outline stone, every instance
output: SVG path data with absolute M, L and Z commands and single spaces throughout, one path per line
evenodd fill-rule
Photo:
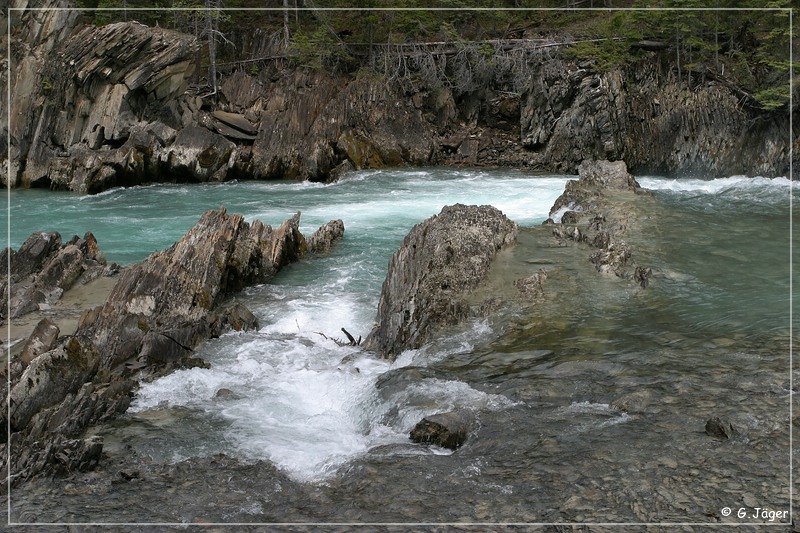
M 250 123 L 250 121 L 241 114 L 232 113 L 219 110 L 211 112 L 213 117 L 223 123 L 245 134 L 252 136 L 257 135 L 258 131 L 257 127 Z
M 468 315 L 469 307 L 465 300 L 487 275 L 493 259 L 500 250 L 515 243 L 518 227 L 496 208 L 489 206 L 466 206 L 458 204 L 444 207 L 440 213 L 415 226 L 405 238 L 402 245 L 390 260 L 388 273 L 382 289 L 375 326 L 364 343 L 365 349 L 377 352 L 380 356 L 392 359 L 405 349 L 419 348 L 433 333 L 447 325 L 454 325 Z
M 544 289 L 543 284 L 547 277 L 547 272 L 544 268 L 540 269 L 534 274 L 525 278 L 521 278 L 515 281 L 515 287 L 524 295 L 530 297 L 538 297 L 544 295 Z
M 308 241 L 308 248 L 310 253 L 319 254 L 324 254 L 329 253 L 335 244 L 343 238 L 345 229 L 342 220 L 333 220 L 320 227 L 311 237 Z
M 93 375 L 100 360 L 100 354 L 90 342 L 72 336 L 66 343 L 33 359 L 25 370 L 17 383 L 13 385 L 9 393 L 10 412 L 12 431 L 18 431 L 26 426 L 33 416 L 43 409 L 59 404 L 67 394 L 74 393 Z
M 738 432 L 727 418 L 713 417 L 706 422 L 705 429 L 706 434 L 719 439 L 729 439 L 738 434 Z
M 466 441 L 475 418 L 467 411 L 462 410 L 437 414 L 425 417 L 410 431 L 410 439 L 414 442 L 424 444 L 433 444 L 455 450 L 462 446 Z
M 233 400 L 242 398 L 240 396 L 231 390 L 226 388 L 221 388 L 215 393 L 214 398 L 218 400 L 225 401 Z
M 20 356 L 20 360 L 27 366 L 30 362 L 38 356 L 52 349 L 55 345 L 60 331 L 57 325 L 50 320 L 45 318 L 38 323 L 23 347 Z

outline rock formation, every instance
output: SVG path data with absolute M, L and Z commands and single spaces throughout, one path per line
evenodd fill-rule
M 414 442 L 424 444 L 433 444 L 454 450 L 462 446 L 466 440 L 474 420 L 473 415 L 466 411 L 454 411 L 445 413 L 441 413 L 425 417 L 410 431 L 410 439 Z
M 241 330 L 258 326 L 256 319 L 243 305 L 225 302 L 228 296 L 250 284 L 267 282 L 284 266 L 301 258 L 307 251 L 306 241 L 298 229 L 299 213 L 276 229 L 256 221 L 249 225 L 240 215 L 229 215 L 222 209 L 205 213 L 194 227 L 177 243 L 126 270 L 120 277 L 104 305 L 86 311 L 81 317 L 75 334 L 53 345 L 51 328 L 42 323 L 23 350 L 30 356 L 16 360 L 11 364 L 10 416 L 11 434 L 11 463 L 13 479 L 17 481 L 45 472 L 58 472 L 91 467 L 99 458 L 103 440 L 84 438 L 85 429 L 96 422 L 111 418 L 127 409 L 138 379 L 152 378 L 179 367 L 204 366 L 205 362 L 195 357 L 193 350 L 200 342 L 230 329 Z M 54 250 L 59 241 L 53 234 L 44 234 L 36 246 L 22 247 L 26 250 Z M 35 264 L 32 252 L 22 264 Z
M 299 68 L 268 68 L 254 76 L 239 69 L 225 77 L 216 95 L 186 91 L 200 47 L 193 37 L 132 22 L 82 27 L 76 11 L 23 12 L 12 21 L 11 184 L 26 187 L 48 187 L 94 193 L 115 186 L 161 181 L 205 181 L 243 178 L 331 180 L 348 170 L 407 164 L 459 164 L 509 166 L 538 171 L 573 172 L 584 159 L 624 159 L 635 172 L 786 175 L 788 168 L 788 113 L 756 110 L 741 104 L 739 96 L 724 84 L 713 82 L 690 88 L 663 75 L 655 61 L 605 73 L 560 56 L 537 56 L 529 59 L 530 81 L 519 93 L 509 93 L 501 80 L 488 80 L 468 94 L 455 94 L 449 88 L 416 86 L 404 92 L 376 77 L 336 75 Z M 45 6 L 70 6 L 70 0 L 45 0 Z
M 10 248 L 4 250 L 0 259 L 0 287 L 5 294 L 9 277 L 11 282 L 10 293 L 10 318 L 16 318 L 40 309 L 46 308 L 59 300 L 64 293 L 77 284 L 86 283 L 104 274 L 111 275 L 119 269 L 115 264 L 107 265 L 92 234 L 88 232 L 82 238 L 75 236 L 66 243 L 62 244 L 61 236 L 56 232 L 37 232 L 30 235 L 17 251 Z M 0 319 L 6 318 L 7 309 L 4 305 L 0 311 Z M 7 259 L 10 254 L 11 269 L 10 276 L 7 271 Z
M 365 348 L 378 352 L 381 356 L 393 358 L 406 349 L 420 347 L 433 332 L 448 324 L 454 324 L 469 314 L 469 306 L 465 300 L 487 275 L 492 261 L 499 250 L 515 242 L 517 227 L 503 213 L 491 206 L 466 206 L 459 204 L 442 208 L 441 212 L 414 227 L 390 260 L 388 272 L 381 294 L 376 325 L 365 341 Z
M 322 226 L 309 238 L 308 243 L 309 252 L 317 254 L 321 254 L 328 253 L 339 240 L 341 240 L 344 234 L 344 223 L 340 220 L 333 220 Z
M 647 287 L 651 273 L 650 269 L 636 264 L 632 257 L 632 248 L 623 240 L 630 226 L 636 224 L 636 219 L 642 213 L 639 204 L 642 198 L 650 198 L 650 193 L 641 187 L 628 172 L 624 161 L 584 161 L 579 167 L 580 180 L 571 180 L 566 184 L 564 193 L 556 200 L 550 211 L 551 220 L 560 218 L 560 224 L 553 228 L 553 234 L 561 241 L 569 240 L 586 244 L 597 251 L 590 255 L 590 260 L 600 272 L 613 274 L 622 278 L 632 278 L 643 287 Z

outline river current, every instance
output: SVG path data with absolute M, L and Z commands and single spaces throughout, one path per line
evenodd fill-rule
M 20 517 L 93 521 L 195 521 L 199 517 L 221 521 L 321 520 L 458 521 L 708 521 L 722 508 L 746 501 L 779 510 L 788 506 L 789 356 L 789 198 L 796 191 L 785 178 L 726 178 L 710 180 L 637 176 L 641 185 L 654 191 L 657 207 L 641 233 L 631 237 L 639 258 L 654 268 L 653 284 L 645 291 L 599 276 L 585 258 L 551 281 L 559 297 L 533 315 L 476 320 L 421 349 L 403 353 L 395 362 L 381 361 L 333 341 L 343 327 L 358 337 L 370 332 L 389 258 L 412 226 L 452 203 L 495 205 L 530 234 L 520 242 L 544 243 L 540 226 L 570 176 L 531 176 L 511 171 L 400 169 L 359 172 L 335 184 L 252 182 L 194 185 L 155 185 L 112 190 L 93 196 L 30 190 L 11 192 L 11 243 L 15 248 L 34 230 L 60 231 L 65 238 L 92 230 L 108 260 L 128 265 L 178 240 L 207 209 L 220 207 L 276 226 L 298 210 L 305 235 L 335 217 L 345 221 L 345 238 L 330 255 L 286 267 L 270 284 L 248 288 L 237 297 L 259 317 L 259 331 L 227 334 L 204 344 L 197 352 L 212 368 L 182 370 L 141 386 L 125 417 L 101 430 L 110 455 L 133 453 L 154 464 L 170 465 L 223 453 L 256 472 L 267 459 L 303 494 L 284 501 L 253 493 L 224 511 L 202 511 L 188 488 L 167 508 L 129 505 L 136 491 L 129 487 L 111 502 L 80 493 L 65 496 L 57 507 L 47 503 L 48 488 L 24 489 L 13 503 Z M 458 452 L 409 444 L 408 432 L 424 415 L 465 407 L 475 412 L 480 425 Z M 738 438 L 722 443 L 702 433 L 706 418 L 728 416 L 742 432 Z M 214 396 L 221 387 L 234 393 L 224 400 Z M 107 486 L 105 495 L 123 489 Z

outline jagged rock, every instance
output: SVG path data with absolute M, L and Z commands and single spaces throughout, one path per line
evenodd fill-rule
M 425 417 L 410 431 L 410 438 L 413 442 L 427 444 L 434 444 L 454 450 L 460 447 L 465 443 L 474 420 L 471 413 L 461 410 L 437 414 Z
M 80 279 L 86 280 L 98 277 L 105 271 L 106 265 L 95 239 L 91 233 L 86 233 L 83 238 L 76 236 L 61 247 L 61 236 L 57 233 L 33 233 L 23 244 L 17 252 L 11 253 L 12 267 L 10 297 L 10 318 L 16 318 L 53 304 Z M 3 305 L 0 309 L 0 318 L 4 317 L 7 308 Z M 2 289 L 7 285 L 3 282 Z
M 722 439 L 730 439 L 739 433 L 734 427 L 729 420 L 718 417 L 713 417 L 706 422 L 705 427 L 705 432 L 711 436 Z
M 223 302 L 229 295 L 249 284 L 267 282 L 284 266 L 302 257 L 308 251 L 305 240 L 299 229 L 299 213 L 274 230 L 258 221 L 248 225 L 240 215 L 229 215 L 222 209 L 207 212 L 185 236 L 171 247 L 126 270 L 114 286 L 105 304 L 86 311 L 80 318 L 75 335 L 32 360 L 23 372 L 21 361 L 12 363 L 10 401 L 13 446 L 25 452 L 11 457 L 14 482 L 44 473 L 60 472 L 64 468 L 91 468 L 98 458 L 103 443 L 79 439 L 90 425 L 113 418 L 128 408 L 137 380 L 155 377 L 176 368 L 209 367 L 206 362 L 194 356 L 193 349 L 202 341 L 231 329 L 244 330 L 257 327 L 257 318 L 242 304 Z M 74 238 L 63 248 L 100 258 L 93 237 Z
M 23 347 L 20 356 L 20 360 L 27 366 L 31 361 L 38 356 L 52 349 L 55 345 L 60 331 L 57 325 L 50 320 L 46 318 L 39 322 Z
M 333 220 L 320 227 L 311 237 L 308 241 L 308 248 L 310 253 L 321 254 L 328 253 L 338 241 L 342 239 L 344 234 L 345 229 L 342 220 Z
M 228 215 L 224 209 L 206 212 L 197 223 L 181 240 L 165 251 L 156 253 L 123 273 L 102 309 L 82 318 L 77 333 L 91 336 L 104 355 L 101 367 L 108 369 L 141 355 L 153 363 L 173 362 L 184 356 L 200 341 L 212 334 L 219 334 L 221 325 L 252 324 L 253 320 L 238 310 L 239 319 L 233 313 L 224 318 L 213 312 L 226 296 L 250 284 L 266 282 L 284 266 L 302 257 L 306 250 L 305 240 L 299 230 L 299 213 L 274 230 L 258 221 L 248 224 L 241 215 Z
M 464 300 L 486 276 L 492 261 L 499 250 L 515 242 L 517 226 L 501 212 L 492 206 L 466 206 L 459 204 L 442 208 L 442 212 L 415 226 L 406 237 L 402 245 L 390 260 L 388 272 L 381 294 L 376 325 L 365 341 L 365 348 L 376 351 L 383 357 L 393 358 L 406 349 L 420 347 L 433 332 L 445 325 L 456 323 L 468 314 L 469 307 Z
M 571 180 L 567 182 L 564 193 L 558 197 L 550 211 L 551 217 L 560 209 L 565 207 L 573 209 L 577 206 L 582 207 L 584 211 L 596 211 L 600 199 L 605 196 L 609 190 L 640 192 L 642 190 L 638 183 L 628 172 L 624 161 L 617 161 L 613 162 L 602 160 L 598 161 L 586 160 L 578 166 L 579 180 Z M 566 221 L 562 219 L 562 223 L 573 223 Z
M 16 153 L 11 156 L 21 162 L 14 172 L 24 186 L 51 186 L 95 193 L 134 178 L 140 181 L 147 179 L 143 168 L 130 169 L 131 160 L 153 157 L 151 150 L 155 145 L 137 147 L 135 142 L 122 151 L 119 147 L 130 140 L 136 129 L 157 120 L 170 127 L 181 126 L 180 106 L 174 103 L 181 100 L 196 63 L 193 56 L 199 45 L 193 37 L 162 28 L 151 28 L 135 22 L 121 22 L 100 27 L 89 25 L 78 28 L 76 16 L 68 17 L 45 14 L 61 25 L 62 30 L 43 42 L 32 39 L 31 46 L 12 78 L 13 92 L 25 90 L 26 97 L 15 98 L 10 129 Z M 26 13 L 17 24 L 35 26 L 34 15 Z
M 634 250 L 623 240 L 630 226 L 635 224 L 641 210 L 638 206 L 643 200 L 652 196 L 650 192 L 641 188 L 632 175 L 628 173 L 625 161 L 583 161 L 579 167 L 580 179 L 567 182 L 564 192 L 557 199 L 551 209 L 550 216 L 555 217 L 558 212 L 567 209 L 562 216 L 562 227 L 554 226 L 553 233 L 562 245 L 567 239 L 577 242 L 583 242 L 596 249 L 589 258 L 599 272 L 633 280 L 643 288 L 647 288 L 652 271 L 648 268 L 638 265 L 632 259 Z M 565 228 L 564 224 L 578 222 L 577 210 L 581 217 L 590 222 L 582 231 L 578 226 Z M 621 204 L 620 197 L 628 198 L 626 206 Z
M 90 342 L 73 337 L 61 346 L 33 359 L 16 384 L 12 386 L 9 395 L 10 413 L 12 430 L 17 431 L 25 427 L 34 415 L 43 409 L 60 403 L 67 394 L 74 393 L 95 373 L 101 356 Z

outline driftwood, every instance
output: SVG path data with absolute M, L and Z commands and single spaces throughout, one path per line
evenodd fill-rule
M 331 340 L 339 346 L 360 346 L 362 339 L 360 335 L 357 341 L 345 328 L 341 328 L 341 330 L 347 337 L 348 341 L 344 341 L 338 338 L 334 337 L 329 337 L 321 332 L 314 332 L 327 340 Z

